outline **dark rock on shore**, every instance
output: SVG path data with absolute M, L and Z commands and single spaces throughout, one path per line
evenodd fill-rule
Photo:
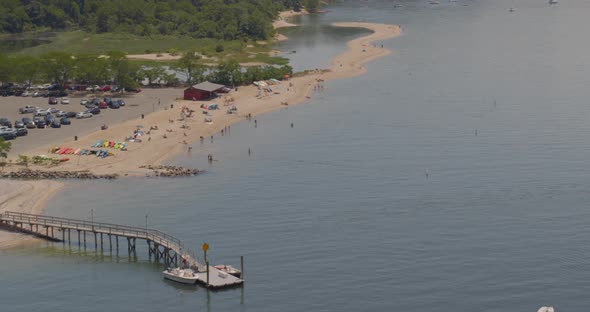
M 118 174 L 108 174 L 100 175 L 94 174 L 88 171 L 47 171 L 24 169 L 17 171 L 9 172 L 5 172 L 0 173 L 0 178 L 15 179 L 27 179 L 31 180 L 50 179 L 106 179 L 110 180 L 118 178 Z
M 196 169 L 190 168 L 186 168 L 179 166 L 166 166 L 162 165 L 156 166 L 149 165 L 147 166 L 140 166 L 140 168 L 147 169 L 153 171 L 153 174 L 145 174 L 149 177 L 153 176 L 160 177 L 179 177 L 194 176 L 199 174 L 203 172 L 203 171 Z

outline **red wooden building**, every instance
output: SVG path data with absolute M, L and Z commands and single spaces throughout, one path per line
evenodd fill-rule
M 214 96 L 215 96 L 216 92 L 220 91 L 226 86 L 222 85 L 213 83 L 206 81 L 190 87 L 184 90 L 184 100 L 205 100 L 209 99 Z

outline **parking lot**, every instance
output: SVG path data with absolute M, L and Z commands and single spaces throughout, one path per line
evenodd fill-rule
M 68 95 L 69 104 L 60 104 L 59 97 L 57 105 L 48 105 L 48 98 L 40 97 L 18 97 L 14 96 L 0 97 L 0 117 L 6 117 L 14 124 L 14 120 L 19 120 L 25 117 L 33 118 L 33 113 L 23 114 L 19 113 L 19 108 L 27 106 L 34 106 L 44 109 L 55 108 L 66 112 L 70 111 L 78 113 L 87 110 L 84 106 L 80 104 L 81 99 L 96 97 L 101 99 L 105 97 L 124 100 L 126 105 L 118 109 L 101 109 L 99 114 L 89 118 L 82 119 L 70 118 L 72 125 L 62 125 L 61 128 L 28 129 L 28 135 L 12 140 L 12 148 L 9 156 L 13 157 L 30 149 L 51 144 L 58 144 L 65 139 L 70 139 L 76 136 L 80 137 L 91 132 L 98 131 L 102 125 L 112 125 L 131 119 L 140 118 L 141 114 L 148 114 L 154 111 L 162 110 L 174 103 L 174 99 L 182 95 L 182 89 L 176 89 L 166 88 L 164 89 L 146 89 L 139 93 L 127 94 L 122 96 L 105 93 Z M 123 138 L 110 138 L 114 140 Z

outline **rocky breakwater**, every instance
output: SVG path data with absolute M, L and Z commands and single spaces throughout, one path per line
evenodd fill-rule
M 194 176 L 204 172 L 200 170 L 192 168 L 186 168 L 179 166 L 166 166 L 162 165 L 158 166 L 146 165 L 148 166 L 140 166 L 140 168 L 145 169 L 152 171 L 153 172 L 145 175 L 151 177 L 155 176 L 156 177 L 181 177 Z
M 0 172 L 0 178 L 11 179 L 27 179 L 31 180 L 50 179 L 83 179 L 87 180 L 92 179 L 106 179 L 110 180 L 118 178 L 118 174 L 101 174 L 103 175 L 94 174 L 89 171 L 47 171 L 37 170 L 23 169 L 18 171 L 4 172 Z

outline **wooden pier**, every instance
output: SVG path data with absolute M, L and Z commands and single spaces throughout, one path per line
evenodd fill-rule
M 56 217 L 7 211 L 0 214 L 0 226 L 11 230 L 29 234 L 49 240 L 66 242 L 70 243 L 74 241 L 87 247 L 87 235 L 92 236 L 95 249 L 104 250 L 107 239 L 110 252 L 115 248 L 119 253 L 119 238 L 126 239 L 128 254 L 136 254 L 136 239 L 145 240 L 147 244 L 149 257 L 168 266 L 176 266 L 183 261 L 192 268 L 199 272 L 199 281 L 208 288 L 219 288 L 243 284 L 243 278 L 239 279 L 232 276 L 228 276 L 211 266 L 199 263 L 187 253 L 183 253 L 183 246 L 180 240 L 163 232 L 153 229 L 105 223 Z M 77 240 L 72 240 L 72 233 L 77 236 Z

